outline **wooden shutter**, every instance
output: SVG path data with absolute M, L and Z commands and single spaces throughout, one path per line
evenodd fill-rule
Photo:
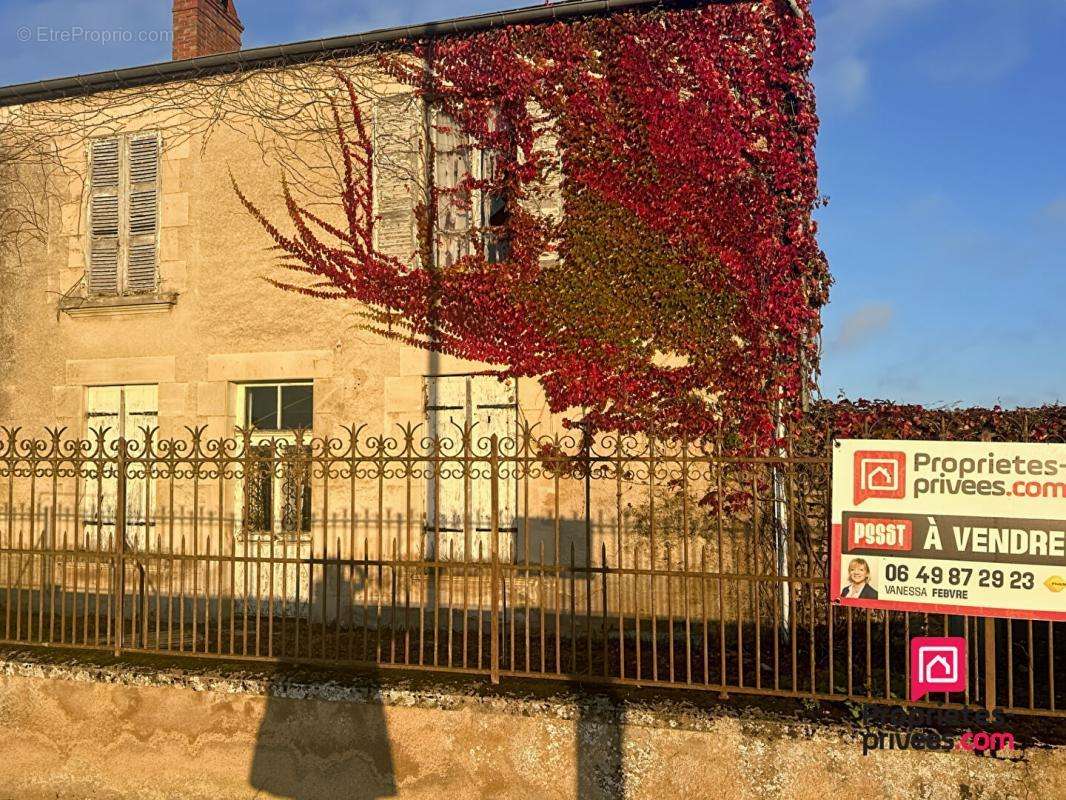
M 410 93 L 376 98 L 373 108 L 374 181 L 374 206 L 377 219 L 375 246 L 381 252 L 412 263 L 416 257 L 417 246 L 415 207 L 421 200 L 424 189 L 420 174 L 421 155 L 421 103 Z
M 137 451 L 143 453 L 146 442 L 144 429 L 156 427 L 158 420 L 158 390 L 156 385 L 89 387 L 86 398 L 87 426 L 92 441 L 96 431 L 103 431 L 107 453 L 112 454 L 120 437 L 136 442 Z M 88 463 L 82 493 L 84 500 L 84 515 L 88 530 L 101 533 L 105 539 L 114 532 L 117 504 L 117 479 L 112 461 L 106 468 L 101 480 L 97 479 L 96 464 Z M 146 514 L 154 499 L 154 489 L 142 466 L 131 465 L 127 480 L 127 495 L 126 510 L 128 527 L 127 542 L 136 545 L 143 543 L 147 528 Z
M 465 538 L 468 480 L 462 473 L 462 462 L 449 460 L 429 467 L 440 469 L 442 475 L 438 481 L 428 480 L 427 511 L 428 543 L 426 551 L 436 556 L 433 545 L 437 544 L 441 557 L 453 556 L 461 560 L 465 551 Z M 445 452 L 462 454 L 461 448 L 464 427 L 468 424 L 468 389 L 466 376 L 427 377 L 427 420 L 430 436 L 435 439 L 447 440 L 448 444 L 441 446 Z
M 116 138 L 94 140 L 90 145 L 89 254 L 88 287 L 91 294 L 116 294 L 119 290 L 119 261 L 120 257 L 119 238 L 120 196 L 120 140 Z
M 487 440 L 494 434 L 499 438 L 501 452 L 506 450 L 505 440 L 514 441 L 517 434 L 517 408 L 514 380 L 500 381 L 497 377 L 480 375 L 470 377 L 471 416 L 478 437 Z M 501 559 L 508 560 L 513 556 L 513 532 L 517 499 L 517 479 L 514 464 L 502 463 L 499 481 L 498 524 L 500 530 L 499 553 Z M 486 534 L 491 532 L 491 480 L 487 474 L 473 483 L 472 511 L 476 530 L 485 537 L 485 551 L 489 552 L 489 541 Z
M 559 130 L 557 120 L 547 116 L 539 104 L 531 102 L 526 106 L 529 112 L 538 122 L 535 128 L 537 149 L 543 150 L 552 154 L 547 169 L 544 182 L 534 194 L 525 201 L 529 210 L 557 221 L 561 219 L 563 211 L 562 188 L 563 165 L 559 145 Z
M 126 276 L 126 290 L 134 293 L 153 292 L 157 289 L 159 177 L 160 143 L 157 133 L 133 137 L 129 143 L 129 211 L 128 220 L 129 252 Z
M 139 452 L 144 453 L 147 441 L 146 430 L 154 428 L 158 425 L 158 388 L 154 385 L 123 386 L 122 425 L 122 435 L 128 440 L 135 443 Z M 126 507 L 127 511 L 127 539 L 130 544 L 139 545 L 144 544 L 154 496 L 154 488 L 142 465 L 131 465 L 127 483 Z
M 470 197 L 457 194 L 456 190 L 462 182 L 471 176 L 472 165 L 471 152 L 468 138 L 457 129 L 453 120 L 442 114 L 435 114 L 433 127 L 434 147 L 434 181 L 437 188 L 443 191 L 438 201 L 437 218 L 438 224 L 436 248 L 437 265 L 448 267 L 469 253 L 472 210 Z
M 99 474 L 95 463 L 87 463 L 87 472 L 82 492 L 85 504 L 84 513 L 87 529 L 103 536 L 105 540 L 114 530 L 117 493 L 117 482 L 112 462 L 110 466 L 105 463 L 103 474 Z M 103 433 L 106 452 L 110 457 L 121 434 L 121 387 L 89 387 L 86 398 L 87 428 L 90 440 L 95 441 L 97 432 Z

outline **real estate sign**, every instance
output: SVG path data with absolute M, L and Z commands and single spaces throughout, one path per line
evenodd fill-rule
M 1066 620 L 1066 444 L 1044 444 L 863 440 L 837 440 L 834 445 L 832 503 L 831 593 L 835 602 L 845 606 L 1056 620 Z

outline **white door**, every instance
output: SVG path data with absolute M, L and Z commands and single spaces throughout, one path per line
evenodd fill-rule
M 102 535 L 105 544 L 114 531 L 117 503 L 117 478 L 114 454 L 120 437 L 135 443 L 130 447 L 143 455 L 146 442 L 146 429 L 154 429 L 158 423 L 158 393 L 155 385 L 92 387 L 87 390 L 87 427 L 90 440 L 95 442 L 98 431 L 103 434 L 105 459 L 89 466 L 83 486 L 85 530 L 92 535 Z M 154 488 L 144 465 L 132 465 L 127 473 L 126 492 L 126 507 L 127 547 L 138 548 L 145 544 L 152 515 Z
M 460 457 L 440 462 L 440 480 L 429 479 L 427 510 L 427 552 L 435 556 L 434 545 L 442 558 L 463 559 L 469 551 L 469 560 L 490 559 L 492 522 L 491 477 L 488 457 L 490 436 L 513 440 L 517 433 L 517 408 L 514 381 L 501 381 L 493 376 L 442 376 L 427 378 L 427 420 L 431 437 L 450 440 L 452 445 L 444 450 Z M 517 485 L 513 465 L 505 462 L 501 466 L 498 507 L 499 557 L 505 561 L 513 558 Z M 462 466 L 462 436 L 467 429 L 470 433 L 470 454 L 476 458 L 469 473 Z

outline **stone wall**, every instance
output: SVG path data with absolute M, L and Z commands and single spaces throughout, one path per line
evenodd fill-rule
M 47 798 L 323 798 L 658 798 L 688 797 L 741 798 L 1059 798 L 1066 783 L 1066 750 L 1032 747 L 1010 760 L 955 753 L 884 752 L 863 756 L 857 733 L 841 725 L 805 723 L 703 702 L 703 706 L 562 693 L 522 694 L 526 687 L 489 692 L 480 684 L 437 685 L 387 678 L 375 681 L 257 673 L 245 673 L 77 662 L 50 663 L 23 654 L 10 654 L 0 664 L 0 800 Z

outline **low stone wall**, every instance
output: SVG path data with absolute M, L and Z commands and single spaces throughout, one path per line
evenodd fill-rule
M 981 757 L 966 753 L 876 752 L 864 757 L 858 733 L 840 724 L 809 724 L 716 706 L 702 708 L 664 701 L 638 702 L 564 692 L 534 696 L 387 678 L 380 680 L 226 671 L 223 667 L 181 668 L 74 660 L 56 663 L 26 652 L 0 658 L 0 800 L 146 798 L 298 798 L 305 800 L 344 798 L 635 798 L 815 798 L 819 800 L 893 798 L 1062 798 L 1066 789 L 1066 749 L 1032 747 L 1012 759 Z

